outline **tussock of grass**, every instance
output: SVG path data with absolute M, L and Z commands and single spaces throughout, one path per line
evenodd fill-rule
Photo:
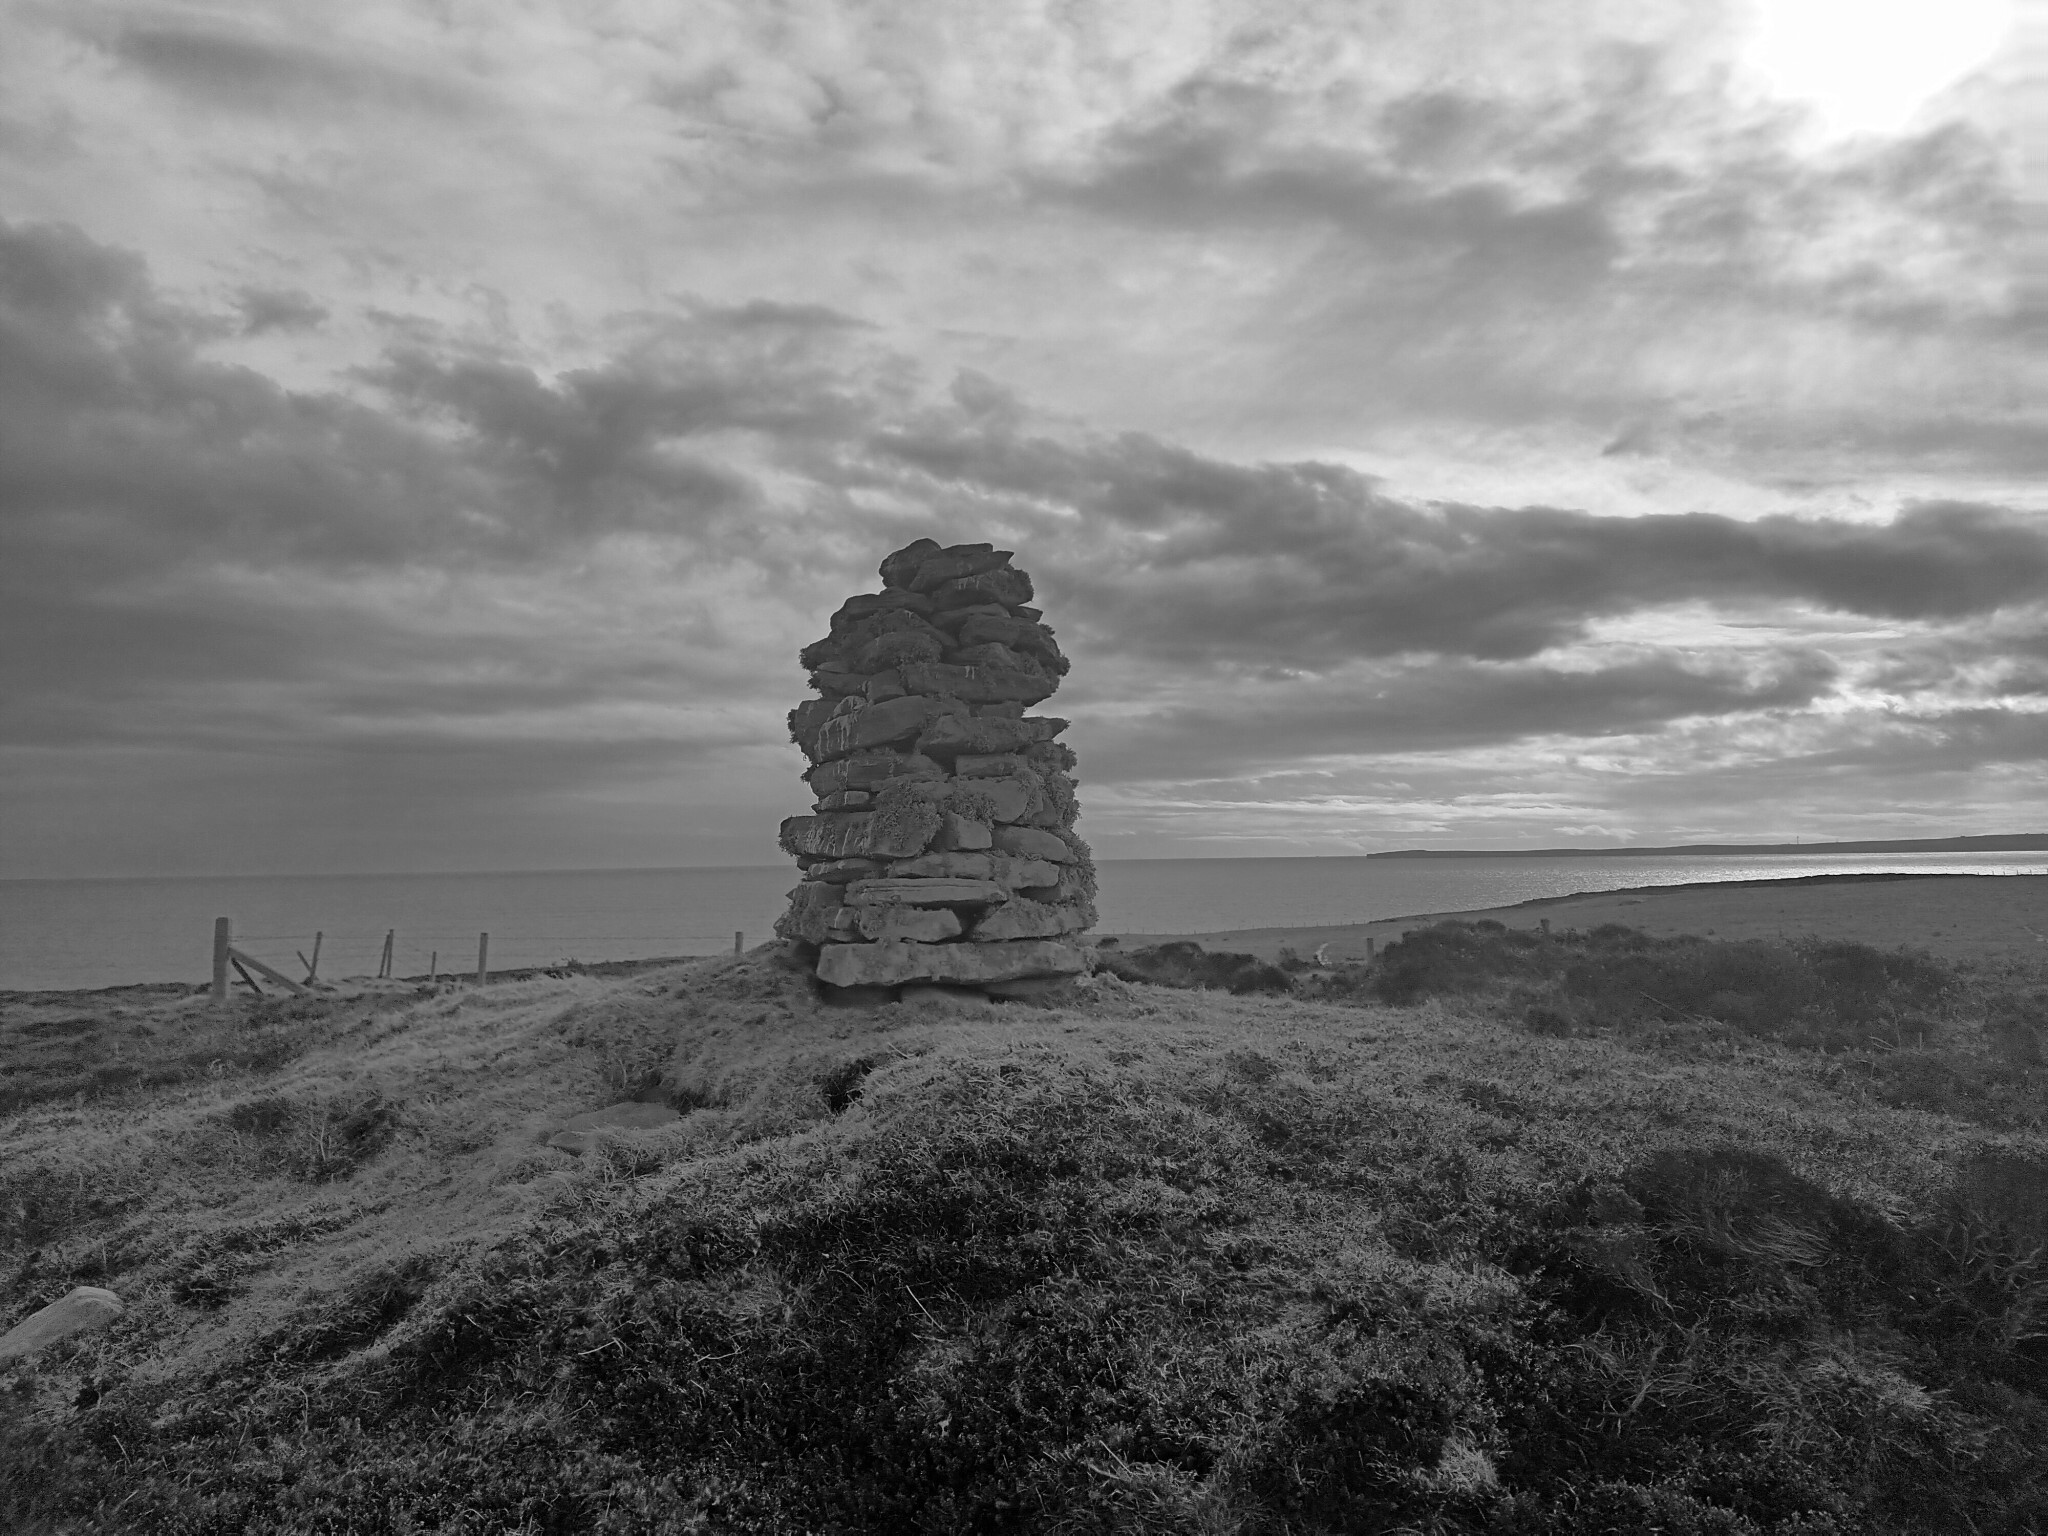
M 757 955 L 624 983 L 542 982 L 414 1001 L 262 1078 L 181 1087 L 127 1113 L 159 1171 L 122 1209 L 72 1208 L 42 1232 L 43 1258 L 4 1293 L 10 1321 L 97 1252 L 130 1314 L 0 1379 L 0 1528 L 127 1531 L 1069 1531 L 1623 1533 L 2024 1532 L 2048 1523 L 2047 1139 L 1890 1102 L 1845 1058 L 1732 1029 L 1708 1051 L 1639 1029 L 1536 1035 L 1488 989 L 1406 1005 L 1188 993 L 1100 978 L 1088 1003 L 1043 1012 L 945 1000 L 869 1011 L 821 1008 L 803 980 Z M 319 1104 L 372 1102 L 396 1109 L 391 1139 L 324 1181 L 263 1158 Z M 59 1184 L 118 1154 L 111 1108 L 86 1105 L 0 1120 L 0 1155 L 50 1165 Z M 668 1129 L 619 1135 L 579 1161 L 536 1145 L 547 1121 L 630 1089 L 690 1111 Z M 1937 1022 L 1959 1029 L 1969 977 Z

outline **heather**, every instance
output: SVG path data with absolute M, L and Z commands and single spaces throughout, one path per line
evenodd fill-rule
M 1105 974 L 1051 1007 L 941 1000 L 841 1009 L 766 952 L 621 979 L 571 977 L 330 1001 L 316 1018 L 245 1003 L 228 1020 L 176 999 L 120 1025 L 287 1042 L 201 1075 L 18 1100 L 0 1127 L 0 1322 L 75 1282 L 113 1286 L 131 1303 L 124 1320 L 0 1377 L 0 1525 L 10 1530 L 295 1531 L 2027 1532 L 2047 1524 L 2047 1143 L 2030 1094 L 2038 977 L 1898 953 L 1722 956 L 1607 934 L 1520 940 L 1478 929 L 1391 948 L 1372 972 L 1295 971 L 1284 994 L 1179 989 Z M 539 1143 L 556 1116 L 628 1095 L 667 1097 L 683 1117 L 570 1158 Z M 1985 1093 L 1914 1094 L 1902 1059 L 1935 1060 Z M 120 1035 L 73 1031 L 69 1082 Z

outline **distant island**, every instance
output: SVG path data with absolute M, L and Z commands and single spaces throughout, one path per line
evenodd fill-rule
M 1532 849 L 1411 849 L 1370 853 L 1367 858 L 1398 859 L 1461 857 L 1514 857 L 1545 858 L 1729 854 L 1733 855 L 2048 852 L 2048 833 L 1832 842 L 1756 844 L 1708 843 L 1670 846 L 1601 848 L 1563 847 Z

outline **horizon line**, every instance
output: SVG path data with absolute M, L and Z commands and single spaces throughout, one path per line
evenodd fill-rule
M 1563 845 L 1534 848 L 1404 848 L 1342 854 L 1286 854 L 1264 853 L 1098 857 L 1097 863 L 1188 862 L 1264 859 L 1386 859 L 1452 857 L 1585 857 L 1673 854 L 1827 853 L 1831 851 L 1896 852 L 2048 852 L 2048 831 L 1911 838 L 1836 839 L 1822 842 L 1728 843 L 1593 846 Z M 180 873 L 0 876 L 0 885 L 51 883 L 329 879 L 413 879 L 504 877 L 535 875 L 670 873 L 698 870 L 784 869 L 791 866 L 781 861 L 743 864 L 670 864 L 646 866 L 581 866 L 487 869 Z M 1968 849 L 1925 845 L 2037 840 L 2043 848 Z

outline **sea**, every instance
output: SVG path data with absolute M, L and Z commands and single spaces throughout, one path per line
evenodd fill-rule
M 783 865 L 514 873 L 40 880 L 0 880 L 0 990 L 85 989 L 138 983 L 208 979 L 215 918 L 229 917 L 237 947 L 296 978 L 318 942 L 318 973 L 326 979 L 375 975 L 388 934 L 396 977 L 475 972 L 480 935 L 487 934 L 490 969 L 728 952 L 765 941 L 795 879 Z M 2048 853 L 1829 854 L 1669 855 L 1250 858 L 1104 861 L 1099 868 L 1100 933 L 1197 934 L 1250 928 L 1340 925 L 1427 913 L 1476 910 L 1583 891 L 1845 873 L 2045 874 Z

